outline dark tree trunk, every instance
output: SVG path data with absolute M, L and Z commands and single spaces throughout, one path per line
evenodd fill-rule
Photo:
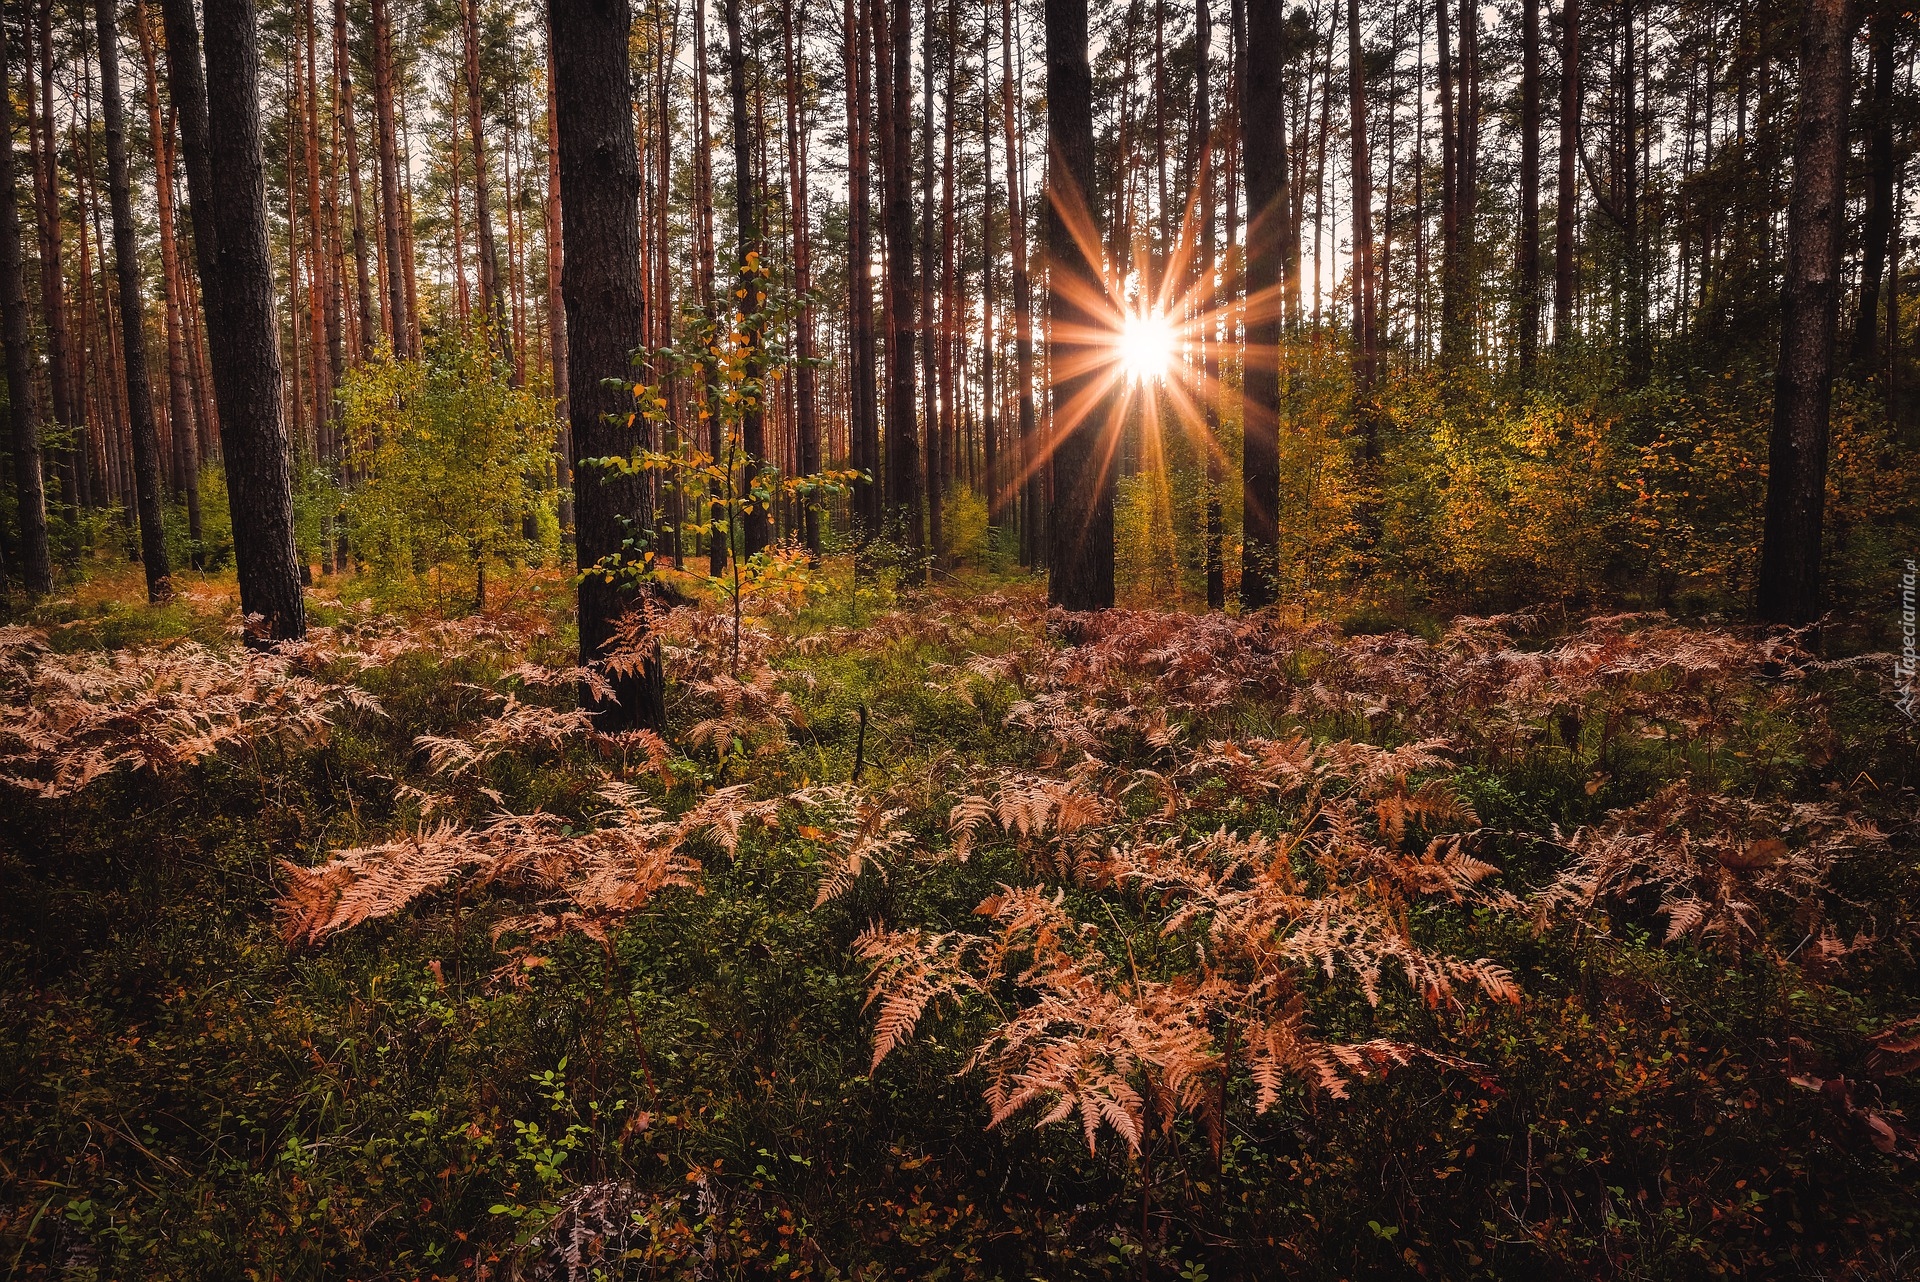
M 1353 296 L 1354 384 L 1364 455 L 1371 460 L 1377 452 L 1377 427 L 1370 403 L 1377 359 L 1377 321 L 1374 296 L 1375 274 L 1371 212 L 1372 184 L 1367 124 L 1367 95 L 1365 57 L 1360 35 L 1359 0 L 1347 0 L 1352 202 L 1352 266 L 1350 275 Z
M 1898 171 L 1894 152 L 1893 87 L 1895 76 L 1895 40 L 1896 10 L 1885 6 L 1872 17 L 1871 64 L 1873 75 L 1869 143 L 1870 173 L 1868 203 L 1864 226 L 1860 294 L 1851 341 L 1850 363 L 1863 374 L 1873 370 L 1881 290 L 1894 222 L 1895 184 Z
M 125 113 L 120 84 L 116 0 L 94 0 L 100 60 L 101 90 L 119 307 L 123 339 L 123 362 L 132 452 L 134 491 L 149 600 L 157 603 L 172 596 L 163 525 L 161 495 L 163 465 L 147 367 L 143 299 L 135 239 L 125 135 Z
M 1243 562 L 1240 594 L 1244 608 L 1256 609 L 1276 601 L 1278 566 L 1278 437 L 1280 401 L 1278 357 L 1281 323 L 1281 297 L 1286 280 L 1286 241 L 1290 197 L 1283 113 L 1282 65 L 1286 36 L 1284 7 L 1280 0 L 1252 0 L 1248 7 L 1242 144 L 1247 197 L 1246 264 L 1247 319 L 1243 382 Z
M 1087 0 L 1045 0 L 1049 148 L 1051 155 L 1045 225 L 1049 270 L 1046 304 L 1050 331 L 1050 375 L 1053 424 L 1050 435 L 1054 506 L 1050 521 L 1049 602 L 1073 611 L 1107 608 L 1114 604 L 1114 458 L 1117 433 L 1099 335 L 1112 330 L 1114 321 L 1097 300 L 1105 298 L 1102 265 L 1095 259 L 1101 239 L 1094 186 L 1095 166 Z
M 199 476 L 198 430 L 194 418 L 184 327 L 191 321 L 190 305 L 183 295 L 174 207 L 172 121 L 161 112 L 157 68 L 148 13 L 143 1 L 135 6 L 145 79 L 145 93 L 154 155 L 156 199 L 162 265 L 169 403 L 175 471 L 186 501 L 192 568 L 204 569 L 202 551 L 203 530 Z
M 914 343 L 914 275 L 915 253 L 911 187 L 911 0 L 893 0 L 892 12 L 886 13 L 891 66 L 883 92 L 888 102 L 881 119 L 887 158 L 885 169 L 888 284 L 887 306 L 889 381 L 886 442 L 888 526 L 910 548 L 919 549 L 924 543 L 918 442 L 916 432 L 916 376 Z M 876 0 L 876 10 L 885 11 L 885 0 Z
M 1016 91 L 1012 50 L 1015 39 L 1010 0 L 1001 0 L 1002 42 L 1002 111 L 1008 169 L 1008 215 L 1015 350 L 1014 380 L 1017 398 L 1017 479 L 1023 490 L 1021 521 L 1021 561 L 1030 566 L 1040 562 L 1044 540 L 1041 470 L 1036 455 L 1036 410 L 1033 391 L 1032 305 L 1023 176 L 1015 113 Z
M 934 116 L 936 75 L 935 34 L 936 0 L 922 0 L 922 28 L 921 55 L 923 88 L 921 118 L 920 224 L 918 250 L 920 269 L 918 284 L 919 343 L 924 395 L 924 489 L 927 518 L 928 551 L 936 564 L 942 548 L 941 511 L 941 449 L 937 322 L 935 304 L 937 249 L 935 244 L 934 179 L 937 156 L 937 133 Z M 903 105 L 908 96 L 903 90 Z
M 389 0 L 370 0 L 373 29 L 375 91 L 382 226 L 388 266 L 387 316 L 389 337 L 394 355 L 403 359 L 412 355 L 411 344 L 412 324 L 408 304 L 407 284 L 411 276 L 410 261 L 402 236 L 403 207 L 400 186 L 400 167 L 394 104 L 394 75 Z
M 480 33 L 478 0 L 463 0 L 464 70 L 469 136 L 474 155 L 474 203 L 481 300 L 488 323 L 500 329 L 494 340 L 511 354 L 511 331 L 505 326 L 506 312 L 492 220 L 491 190 L 484 119 L 484 101 L 480 70 Z
M 294 541 L 289 452 L 283 411 L 259 117 L 259 62 L 257 16 L 251 0 L 206 0 L 206 60 L 203 80 L 191 0 L 164 0 L 170 71 L 188 165 L 190 205 L 207 309 L 209 346 L 229 493 L 242 611 L 259 617 L 267 640 L 304 636 L 305 620 Z
M 1219 441 L 1219 386 L 1218 282 L 1220 270 L 1215 235 L 1214 119 L 1212 114 L 1209 48 L 1212 40 L 1210 6 L 1213 0 L 1198 0 L 1196 7 L 1196 39 L 1198 61 L 1196 71 L 1195 123 L 1198 157 L 1195 170 L 1200 193 L 1198 269 L 1201 283 L 1194 303 L 1201 322 L 1201 395 L 1205 426 L 1203 564 L 1209 610 L 1224 610 L 1226 602 L 1223 551 L 1224 456 Z
M 375 316 L 365 219 L 360 157 L 354 102 L 346 0 L 334 0 L 334 49 L 338 110 L 345 143 L 345 158 L 349 184 L 352 247 L 355 265 L 356 300 L 360 319 L 360 361 L 372 360 L 375 344 Z
M 38 23 L 40 70 L 38 128 L 29 127 L 34 136 L 36 206 L 43 310 L 47 334 L 47 371 L 54 421 L 77 434 L 75 442 L 67 453 L 64 501 L 74 510 L 85 503 L 85 419 L 66 303 L 57 151 L 53 113 L 53 73 L 52 0 L 40 0 Z
M 551 0 L 553 72 L 562 191 L 563 279 L 572 381 L 569 406 L 576 476 L 576 553 L 583 571 L 618 553 L 629 532 L 622 519 L 645 521 L 642 480 L 583 469 L 584 460 L 632 453 L 637 433 L 624 425 L 631 399 L 602 381 L 622 378 L 639 340 L 644 314 L 637 207 L 639 182 L 628 52 L 631 21 L 627 0 Z M 664 678 L 656 646 L 645 658 L 643 669 L 614 681 L 616 704 L 599 701 L 583 686 L 581 700 L 608 727 L 664 727 Z M 620 616 L 644 604 L 637 590 L 601 574 L 582 577 L 579 598 L 580 655 L 582 664 L 603 660 Z
M 40 437 L 39 407 L 33 381 L 31 341 L 23 275 L 9 57 L 4 20 L 0 22 L 0 335 L 4 340 L 12 450 L 21 537 L 21 567 L 24 585 L 29 594 L 38 595 L 51 591 L 52 580 Z
M 1786 277 L 1782 303 L 1780 359 L 1776 374 L 1765 526 L 1757 591 L 1758 615 L 1767 622 L 1798 625 L 1813 621 L 1820 611 L 1820 568 L 1832 374 L 1838 310 L 1841 224 L 1845 203 L 1847 117 L 1851 95 L 1851 46 L 1856 17 L 1852 0 L 1808 0 L 1803 25 L 1800 65 L 1801 90 L 1788 221 Z
M 872 249 L 870 179 L 871 78 L 865 0 L 843 0 L 849 161 L 848 258 L 849 338 L 849 450 L 851 466 L 865 475 L 855 485 L 850 508 L 862 540 L 877 532 L 881 522 L 881 469 L 878 433 L 878 401 L 871 276 Z
M 1563 0 L 1562 67 L 1556 207 L 1555 283 L 1553 334 L 1555 347 L 1563 347 L 1572 337 L 1573 304 L 1576 285 L 1575 236 L 1577 213 L 1576 161 L 1581 144 L 1580 0 Z
M 761 341 L 756 298 L 765 288 L 754 256 L 762 251 L 758 193 L 754 182 L 753 141 L 748 105 L 747 62 L 740 11 L 742 0 L 726 0 L 725 15 L 728 38 L 732 146 L 734 165 L 734 198 L 737 234 L 737 289 L 746 293 L 735 300 L 747 318 L 740 331 L 747 338 L 746 376 L 750 381 L 759 377 L 758 349 Z M 741 430 L 744 466 L 750 479 L 766 462 L 764 409 L 757 398 L 743 412 Z M 770 513 L 764 504 L 754 503 L 743 519 L 743 551 L 748 556 L 767 548 L 771 537 Z
M 1518 297 L 1516 304 L 1518 330 L 1517 357 L 1522 376 L 1531 375 L 1538 350 L 1540 302 L 1539 207 L 1540 105 L 1539 0 L 1523 0 L 1520 189 L 1517 259 Z
M 821 470 L 812 305 L 807 300 L 811 286 L 809 201 L 804 111 L 800 99 L 800 59 L 804 52 L 804 31 L 796 31 L 792 0 L 784 0 L 782 15 L 786 60 L 786 97 L 789 185 L 791 193 L 794 288 L 803 300 L 796 320 L 795 421 L 799 473 L 813 475 Z M 822 552 L 818 507 L 809 499 L 802 518 L 802 541 L 815 559 Z

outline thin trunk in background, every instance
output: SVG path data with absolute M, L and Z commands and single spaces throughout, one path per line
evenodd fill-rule
M 1863 258 L 1860 275 L 1860 293 L 1852 332 L 1850 362 L 1864 374 L 1874 368 L 1882 283 L 1895 220 L 1894 188 L 1897 171 L 1894 148 L 1895 10 L 1884 6 L 1873 15 L 1870 60 L 1872 77 L 1868 145 L 1869 169 L 1868 201 L 1862 234 Z
M 403 208 L 400 187 L 400 168 L 394 104 L 394 73 L 389 0 L 370 0 L 373 26 L 374 70 L 382 228 L 388 272 L 387 333 L 395 356 L 404 359 L 414 354 L 411 345 L 412 320 L 408 304 L 408 286 L 412 264 L 403 244 L 402 231 Z
M 1556 207 L 1555 284 L 1553 337 L 1556 348 L 1564 348 L 1572 339 L 1574 293 L 1576 288 L 1575 231 L 1578 212 L 1577 204 L 1576 163 L 1581 141 L 1580 0 L 1564 0 L 1562 14 L 1561 86 Z
M 1370 460 L 1378 453 L 1377 424 L 1371 401 L 1377 362 L 1377 323 L 1375 305 L 1375 266 L 1373 257 L 1371 164 L 1368 142 L 1366 64 L 1361 38 L 1358 0 L 1347 0 L 1347 33 L 1349 73 L 1352 230 L 1352 266 L 1350 274 L 1353 314 L 1355 403 L 1364 456 Z
M 736 304 L 747 320 L 740 328 L 748 346 L 744 357 L 747 380 L 759 378 L 759 299 L 765 288 L 760 274 L 761 218 L 754 171 L 753 136 L 748 108 L 747 57 L 742 27 L 741 0 L 725 0 L 725 20 L 727 28 L 736 232 Z M 764 407 L 757 399 L 743 411 L 741 427 L 742 449 L 750 478 L 767 464 Z M 742 551 L 748 557 L 766 548 L 771 540 L 771 518 L 765 505 L 755 502 L 744 516 Z
M 1531 374 L 1537 356 L 1540 314 L 1539 195 L 1540 180 L 1540 97 L 1539 16 L 1540 0 L 1523 0 L 1522 33 L 1521 141 L 1517 261 L 1518 295 L 1516 302 L 1518 364 L 1523 377 Z
M 135 12 L 144 73 L 150 137 L 154 148 L 156 202 L 161 256 L 169 405 L 175 473 L 186 501 L 191 567 L 204 570 L 203 529 L 199 475 L 198 429 L 194 419 L 185 327 L 192 319 L 190 304 L 183 294 L 175 216 L 173 127 L 171 117 L 163 115 L 160 103 L 158 73 L 151 22 L 144 0 L 137 0 Z
M 1043 475 L 1037 453 L 1033 368 L 1032 304 L 1024 194 L 1023 154 L 1016 125 L 1016 79 L 1012 54 L 1015 36 L 1010 0 L 1000 0 L 1002 51 L 1002 111 L 1008 170 L 1008 213 L 1012 306 L 1015 344 L 1014 382 L 1017 396 L 1017 446 L 1015 471 L 1023 491 L 1021 510 L 1021 563 L 1030 567 L 1042 563 L 1044 535 Z
M 95 22 L 98 41 L 105 145 L 123 351 L 122 356 L 132 454 L 132 483 L 140 533 L 141 555 L 150 603 L 167 600 L 172 594 L 163 523 L 161 491 L 163 466 L 146 358 L 143 298 L 137 253 L 125 135 L 125 112 L 120 83 L 116 0 L 95 0 Z
M 334 0 L 334 50 L 337 109 L 345 143 L 345 160 L 348 175 L 357 308 L 359 317 L 359 360 L 372 360 L 376 344 L 375 329 L 376 320 L 365 221 L 361 166 L 354 100 L 347 6 L 347 0 Z
M 796 31 L 793 0 L 785 0 L 781 11 L 785 58 L 788 179 L 792 206 L 793 284 L 802 301 L 796 320 L 795 342 L 798 365 L 794 373 L 798 467 L 801 475 L 813 475 L 822 469 L 816 401 L 817 396 L 810 263 L 811 254 L 804 109 L 800 100 L 800 58 L 804 49 L 804 6 L 800 14 L 800 30 Z M 818 508 L 809 502 L 803 514 L 803 543 L 816 559 L 821 551 Z

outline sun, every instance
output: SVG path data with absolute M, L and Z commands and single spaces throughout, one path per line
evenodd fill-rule
M 1137 382 L 1158 382 L 1166 377 L 1174 354 L 1175 338 L 1172 328 L 1163 314 L 1158 311 L 1127 314 L 1117 340 L 1118 360 L 1126 377 Z

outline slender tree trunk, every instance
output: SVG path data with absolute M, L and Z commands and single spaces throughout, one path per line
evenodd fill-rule
M 1278 357 L 1282 298 L 1286 278 L 1284 245 L 1290 196 L 1282 115 L 1282 78 L 1286 15 L 1280 0 L 1251 0 L 1247 14 L 1247 52 L 1242 139 L 1248 209 L 1246 252 L 1246 352 L 1244 360 L 1243 497 L 1244 544 L 1241 589 L 1242 605 L 1251 611 L 1277 600 L 1278 556 L 1278 438 L 1280 407 Z
M 921 154 L 918 304 L 920 319 L 919 337 L 924 393 L 925 474 L 924 485 L 927 514 L 928 551 L 937 565 L 943 548 L 942 513 L 942 441 L 938 357 L 938 322 L 935 309 L 936 265 L 934 194 L 937 136 L 934 114 L 936 74 L 935 33 L 935 0 L 922 0 L 923 16 L 921 54 L 923 86 L 921 124 L 923 143 Z
M 788 180 L 791 194 L 794 288 L 803 300 L 796 321 L 796 354 L 800 360 L 795 375 L 798 470 L 806 476 L 821 470 L 816 381 L 813 312 L 809 297 L 811 291 L 809 201 L 807 177 L 804 112 L 800 97 L 800 58 L 804 50 L 804 30 L 795 30 L 793 0 L 784 0 L 782 11 L 785 52 Z M 815 559 L 822 552 L 818 509 L 810 501 L 803 515 L 803 542 Z
M 494 341 L 511 349 L 511 335 L 504 329 L 506 310 L 492 220 L 491 198 L 484 116 L 484 101 L 480 70 L 480 30 L 477 0 L 463 0 L 464 65 L 468 130 L 473 151 L 474 173 L 475 232 L 479 262 L 478 280 L 483 308 L 489 325 L 501 328 Z
M 21 234 L 19 221 L 10 57 L 4 21 L 0 21 L 0 334 L 4 341 L 14 475 L 21 537 L 21 572 L 26 591 L 35 596 L 52 591 L 52 578 L 40 436 L 39 406 L 33 380 L 31 339 L 23 276 Z
M 334 53 L 338 110 L 344 135 L 351 213 L 351 236 L 355 266 L 356 301 L 359 317 L 360 361 L 372 360 L 376 343 L 373 295 L 365 221 L 361 166 L 354 100 L 347 0 L 334 0 Z
M 1874 364 L 1882 281 L 1895 219 L 1894 189 L 1897 170 L 1894 149 L 1893 91 L 1895 74 L 1895 10 L 1884 6 L 1872 16 L 1871 60 L 1872 80 L 1868 147 L 1870 168 L 1868 202 L 1862 235 L 1863 257 L 1858 305 L 1851 340 L 1850 364 L 1863 373 L 1872 371 Z
M 303 636 L 305 621 L 295 549 L 288 442 L 281 400 L 281 370 L 278 350 L 261 147 L 257 16 L 251 0 L 206 0 L 207 41 L 204 79 L 191 0 L 163 0 L 172 88 L 188 164 L 190 202 L 209 325 L 209 342 L 229 491 L 242 611 L 260 617 L 262 634 L 271 641 Z
M 991 61 L 991 44 L 994 18 L 992 6 L 983 5 L 981 64 L 982 229 L 981 234 L 982 258 L 982 411 L 985 489 L 990 531 L 996 539 L 1004 531 L 1007 509 L 998 439 L 1000 435 L 995 385 L 997 356 L 995 327 L 997 242 L 995 218 L 993 146 L 994 120 Z
M 765 288 L 759 257 L 762 251 L 760 210 L 753 165 L 753 135 L 748 107 L 747 56 L 742 29 L 741 0 L 724 0 L 728 40 L 732 146 L 734 165 L 734 197 L 737 238 L 737 271 L 736 302 L 746 319 L 740 330 L 747 340 L 746 367 L 748 380 L 759 378 L 759 299 Z M 764 408 L 757 399 L 743 411 L 741 428 L 743 465 L 751 478 L 767 463 Z M 766 548 L 771 540 L 771 518 L 765 504 L 754 503 L 743 520 L 743 553 L 750 556 Z
M 1555 285 L 1553 330 L 1555 347 L 1564 348 L 1572 339 L 1574 293 L 1577 285 L 1575 251 L 1578 192 L 1575 167 L 1581 143 L 1581 95 L 1580 0 L 1562 0 L 1562 63 L 1556 208 Z
M 1095 208 L 1095 164 L 1087 0 L 1045 0 L 1049 148 L 1051 156 L 1045 230 L 1049 266 L 1047 296 L 1051 398 L 1054 422 L 1049 438 L 1055 506 L 1050 523 L 1049 603 L 1075 611 L 1109 608 L 1114 604 L 1114 458 L 1117 442 L 1100 335 L 1111 331 L 1115 322 L 1099 302 L 1105 295 L 1102 264 L 1095 260 L 1101 237 Z
M 340 366 L 338 308 L 334 305 L 332 275 L 327 246 L 327 216 L 322 178 L 317 65 L 317 33 L 313 13 L 314 0 L 303 0 L 301 11 L 304 41 L 304 76 L 300 112 L 304 126 L 304 148 L 309 279 L 308 313 L 309 360 L 314 408 L 316 464 L 329 469 L 335 461 L 334 420 L 334 391 Z M 330 547 L 322 557 L 330 561 Z
M 74 444 L 70 447 L 64 501 L 75 511 L 86 503 L 84 458 L 87 427 L 79 401 L 79 382 L 66 303 L 58 163 L 53 105 L 52 0 L 40 0 L 38 20 L 40 78 L 38 104 L 38 127 L 29 121 L 35 172 L 36 210 L 39 237 L 42 309 L 47 335 L 48 378 L 54 422 L 74 433 Z M 28 102 L 34 100 L 29 85 Z
M 629 454 L 637 437 L 625 424 L 630 398 L 601 381 L 625 373 L 629 353 L 639 344 L 644 311 L 636 206 L 640 181 L 633 129 L 633 104 L 628 57 L 631 17 L 626 0 L 551 0 L 553 75 L 562 190 L 563 288 L 573 373 L 570 407 L 576 473 L 585 459 Z M 628 532 L 621 518 L 645 518 L 643 485 L 634 477 L 590 475 L 577 493 L 576 559 L 583 572 L 618 553 Z M 614 678 L 615 702 L 600 700 L 583 684 L 580 698 L 604 726 L 664 728 L 664 684 L 657 645 L 642 656 L 638 668 Z M 583 664 L 603 661 L 621 615 L 643 604 L 637 591 L 614 576 L 588 573 L 581 578 L 579 606 L 580 657 Z
M 870 176 L 871 79 L 865 8 L 872 0 L 843 0 L 849 156 L 848 260 L 849 338 L 849 453 L 852 468 L 864 474 L 854 487 L 852 508 L 861 540 L 872 536 L 881 525 L 881 468 L 878 433 L 878 394 L 873 326 L 871 266 L 872 260 Z
M 890 14 L 883 0 L 876 0 L 876 11 L 886 13 L 891 64 L 881 124 L 886 148 L 886 225 L 888 281 L 889 391 L 887 402 L 887 487 L 888 523 L 910 548 L 918 550 L 924 543 L 922 503 L 916 423 L 916 377 L 914 343 L 914 278 L 915 252 L 911 187 L 911 0 L 894 0 Z
M 1010 0 L 1001 0 L 1002 42 L 1002 114 L 1008 162 L 1008 220 L 1015 349 L 1014 379 L 1017 397 L 1018 476 L 1023 490 L 1021 559 L 1028 567 L 1041 563 L 1044 532 L 1043 476 L 1037 451 L 1033 367 L 1032 303 L 1022 156 L 1016 121 L 1016 82 L 1012 51 L 1016 40 Z
M 1211 102 L 1211 0 L 1196 0 L 1196 41 L 1197 51 L 1195 118 L 1199 153 L 1196 169 L 1200 195 L 1198 271 L 1201 279 L 1195 305 L 1200 317 L 1201 396 L 1205 427 L 1203 560 L 1208 610 L 1223 610 L 1226 604 L 1223 547 L 1224 456 L 1219 442 L 1220 352 L 1223 337 L 1219 309 L 1221 265 L 1217 256 L 1214 157 L 1215 124 Z
M 939 456 L 930 487 L 930 526 L 936 551 L 945 547 L 941 521 L 941 487 L 957 475 L 957 460 L 964 455 L 959 446 L 957 405 L 959 393 L 955 378 L 954 347 L 966 319 L 959 304 L 958 275 L 955 258 L 956 244 L 954 171 L 956 80 L 959 61 L 956 0 L 948 0 L 944 39 L 947 55 L 941 171 L 940 237 L 941 241 L 941 318 L 939 332 L 938 368 L 940 385 Z
M 1848 111 L 1851 97 L 1851 44 L 1857 16 L 1852 0 L 1808 0 L 1804 13 L 1800 63 L 1801 86 L 1788 223 L 1786 279 L 1782 302 L 1780 361 L 1776 374 L 1765 525 L 1757 591 L 1758 614 L 1766 622 L 1798 625 L 1813 622 L 1821 606 L 1821 557 L 1831 388 L 1840 285 L 1841 226 L 1845 203 Z
M 414 354 L 411 343 L 412 319 L 408 303 L 407 282 L 411 275 L 410 255 L 405 252 L 402 236 L 403 210 L 400 187 L 400 168 L 394 104 L 394 73 L 389 0 L 370 0 L 373 25 L 375 96 L 378 139 L 378 156 L 383 234 L 388 269 L 387 328 L 392 350 L 402 360 Z
M 1363 455 L 1370 460 L 1378 453 L 1377 425 L 1370 405 L 1377 362 L 1376 316 L 1374 294 L 1375 272 L 1371 211 L 1372 199 L 1371 161 L 1368 143 L 1366 65 L 1361 39 L 1358 0 L 1347 0 L 1352 206 L 1352 264 L 1350 279 L 1352 288 L 1355 355 L 1354 380 Z
M 1522 377 L 1531 376 L 1538 349 L 1540 302 L 1539 193 L 1540 117 L 1540 0 L 1523 0 L 1522 32 L 1521 141 L 1518 244 L 1517 357 Z
M 105 141 L 120 314 L 129 429 L 132 437 L 133 486 L 141 538 L 141 551 L 150 603 L 167 600 L 172 593 L 163 526 L 161 493 L 163 464 L 147 366 L 142 294 L 131 201 L 131 189 L 125 139 L 125 110 L 120 87 L 116 0 L 95 0 Z
M 136 15 L 144 72 L 150 136 L 154 147 L 156 199 L 162 267 L 169 401 L 174 463 L 186 501 L 193 570 L 203 569 L 203 525 L 199 479 L 199 455 L 183 324 L 191 315 L 182 292 L 174 202 L 174 155 L 171 118 L 162 114 L 152 28 L 144 0 L 137 0 Z
M 547 185 L 545 207 L 546 262 L 546 298 L 548 314 L 552 390 L 560 423 L 555 456 L 556 479 L 560 496 L 559 522 L 565 529 L 575 526 L 575 478 L 572 467 L 570 383 L 567 317 L 563 296 L 564 253 L 563 248 L 562 203 L 551 31 L 549 27 L 547 70 Z

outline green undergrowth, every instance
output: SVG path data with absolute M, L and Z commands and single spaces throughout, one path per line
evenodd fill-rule
M 320 744 L 222 753 L 171 773 L 118 772 L 63 800 L 9 793 L 0 813 L 0 1254 L 10 1278 L 383 1279 L 555 1276 L 543 1244 L 586 1186 L 611 1187 L 629 1258 L 601 1261 L 602 1276 L 842 1278 L 1906 1277 L 1919 1265 L 1909 1080 L 1872 1062 L 1872 1036 L 1916 1011 L 1913 936 L 1898 906 L 1915 892 L 1913 735 L 1862 669 L 1819 670 L 1801 679 L 1825 724 L 1757 697 L 1720 734 L 1654 739 L 1588 720 L 1457 743 L 1444 778 L 1477 814 L 1472 850 L 1497 869 L 1489 884 L 1527 900 L 1567 864 L 1566 837 L 1684 777 L 1719 795 L 1839 804 L 1879 823 L 1888 845 L 1836 874 L 1838 919 L 1877 942 L 1816 965 L 1800 922 L 1778 920 L 1741 948 L 1666 936 L 1666 918 L 1631 893 L 1584 917 L 1430 901 L 1411 910 L 1422 945 L 1505 966 L 1523 998 L 1433 1006 L 1389 983 L 1375 1006 L 1344 976 L 1305 984 L 1312 1028 L 1328 1039 L 1400 1038 L 1436 1052 L 1353 1082 L 1344 1100 L 1291 1084 L 1265 1112 L 1236 1078 L 1217 1138 L 1183 1116 L 1133 1154 L 1109 1132 L 1091 1154 L 1078 1125 L 1036 1127 L 1030 1113 L 989 1128 L 979 1077 L 960 1070 L 993 1019 L 983 1007 L 947 1003 L 875 1069 L 860 932 L 875 923 L 971 932 L 995 888 L 1037 879 L 1028 851 L 998 833 L 964 859 L 906 860 L 816 908 L 824 857 L 793 807 L 728 851 L 703 844 L 697 886 L 663 891 L 605 942 L 572 933 L 516 962 L 491 936 L 494 922 L 526 905 L 501 890 L 444 892 L 313 945 L 288 946 L 274 922 L 285 873 L 424 823 L 400 787 L 438 787 L 415 737 L 470 731 L 517 652 L 481 649 L 457 658 L 423 652 L 352 677 L 385 712 L 337 716 Z M 669 814 L 734 783 L 763 798 L 850 779 L 896 808 L 921 849 L 949 848 L 949 812 L 972 777 L 998 766 L 1069 771 L 1074 757 L 1008 715 L 1029 692 L 968 662 L 1065 654 L 1075 639 L 1018 590 L 938 593 L 854 621 L 833 605 L 766 622 L 770 661 L 797 711 L 770 748 L 691 746 L 684 735 L 708 711 L 687 683 L 670 688 L 672 758 L 648 793 Z M 1172 749 L 1125 729 L 1100 737 L 1108 766 L 1162 772 L 1206 740 L 1289 736 L 1402 744 L 1423 737 L 1396 709 L 1327 711 L 1249 691 L 1170 719 L 1185 730 Z M 450 821 L 543 810 L 589 827 L 610 762 L 604 747 L 502 753 L 448 792 Z M 1112 924 L 1140 972 L 1172 973 L 1184 944 L 1146 928 L 1154 906 L 1111 886 L 1057 879 L 1075 917 Z M 72 650 L 220 636 L 220 627 L 187 606 L 72 613 Z M 1302 821 L 1288 803 L 1213 782 L 1196 787 L 1183 830 L 1288 833 Z M 557 612 L 518 650 L 564 663 L 566 622 Z M 1323 658 L 1308 646 L 1288 678 L 1308 686 Z M 1142 824 L 1156 805 L 1146 788 L 1119 801 Z M 564 706 L 567 687 L 517 696 Z M 1901 1135 L 1888 1153 L 1872 1118 Z

